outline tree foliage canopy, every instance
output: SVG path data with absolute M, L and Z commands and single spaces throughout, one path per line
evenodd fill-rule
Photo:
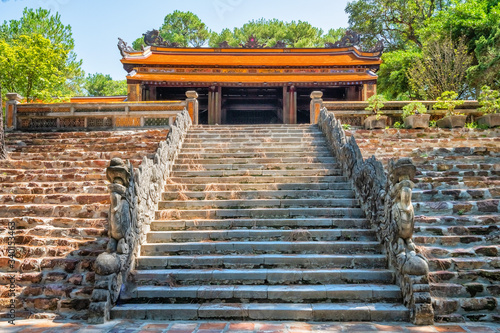
M 94 74 L 89 74 L 85 80 L 84 87 L 87 93 L 87 96 L 118 96 L 127 95 L 127 85 L 126 80 L 113 80 L 111 76 L 100 73 L 96 73 Z
M 41 8 L 36 10 L 30 9 L 25 9 L 22 18 L 18 20 L 5 21 L 0 27 L 0 84 L 4 87 L 3 91 L 20 93 L 30 101 L 37 100 L 50 100 L 52 96 L 62 98 L 80 93 L 83 74 L 81 67 L 82 61 L 77 59 L 73 51 L 74 43 L 70 26 L 62 24 L 59 13 L 52 15 L 50 11 Z

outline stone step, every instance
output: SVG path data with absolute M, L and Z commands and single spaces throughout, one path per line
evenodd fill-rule
M 429 273 L 429 279 L 431 279 L 432 283 L 450 283 L 463 285 L 469 283 L 480 283 L 492 285 L 493 284 L 498 285 L 500 278 L 500 269 L 474 269 L 476 270 L 456 271 L 435 271 Z
M 326 144 L 323 135 L 318 134 L 318 135 L 304 137 L 302 136 L 289 137 L 267 136 L 259 136 L 233 137 L 228 140 L 228 138 L 219 136 L 217 135 L 213 137 L 210 136 L 206 137 L 191 137 L 188 135 L 184 141 L 183 146 L 190 148 L 197 147 L 215 146 L 229 142 L 233 145 L 239 144 L 243 145 L 253 145 L 259 143 L 263 143 L 271 145 L 274 144 L 299 144 L 303 143 L 308 144 Z
M 100 204 L 94 203 L 87 205 L 79 205 L 75 204 L 65 205 L 61 204 L 57 205 L 41 204 L 26 204 L 24 205 L 20 204 L 12 205 L 0 204 L 0 217 L 24 217 L 28 216 L 33 217 L 54 217 L 69 216 L 79 218 L 88 218 L 95 219 L 107 217 L 109 206 L 108 204 Z
M 370 228 L 369 220 L 362 218 L 315 218 L 311 217 L 303 218 L 298 217 L 290 219 L 235 219 L 187 220 L 165 220 L 153 221 L 151 224 L 151 231 L 158 231 L 185 230 L 210 230 L 241 229 L 268 228 L 281 229 L 322 228 L 331 228 L 335 229 L 340 228 L 345 229 L 349 228 L 353 229 L 357 228 L 364 229 Z
M 99 229 L 103 229 L 107 227 L 107 218 L 98 218 L 94 219 L 90 218 L 57 217 L 38 217 L 20 216 L 18 217 L 0 218 L 0 225 L 8 225 L 9 222 L 14 222 L 17 228 L 22 228 L 26 229 L 35 228 L 39 226 L 43 227 L 48 226 L 56 228 L 83 228 L 90 227 Z
M 272 191 L 268 190 L 254 191 L 235 190 L 231 191 L 212 191 L 208 192 L 192 191 L 182 191 L 182 187 L 175 191 L 162 192 L 162 200 L 217 200 L 240 199 L 248 200 L 259 199 L 288 199 L 311 198 L 349 198 L 354 199 L 356 194 L 351 190 L 278 190 Z
M 129 143 L 133 145 L 143 145 L 148 143 L 153 144 L 158 144 L 160 141 L 165 140 L 168 131 L 165 131 L 164 135 L 156 135 L 146 136 L 142 135 L 138 136 L 124 136 L 126 135 L 118 136 L 106 137 L 72 138 L 63 138 L 41 137 L 38 138 L 34 137 L 26 137 L 14 138 L 7 135 L 6 142 L 9 146 L 47 146 L 68 145 L 82 147 L 89 147 L 84 145 L 105 144 L 118 144 Z M 136 140 L 140 137 L 140 141 Z
M 471 201 L 473 200 L 465 201 L 446 201 L 414 202 L 413 204 L 416 215 L 425 215 L 427 216 L 449 214 L 462 215 L 484 214 L 499 213 L 500 199 L 486 199 L 488 200 Z
M 356 268 L 373 269 L 382 269 L 387 267 L 387 261 L 385 255 L 379 254 L 344 255 L 336 254 L 259 254 L 236 255 L 187 255 L 165 256 L 140 256 L 136 259 L 137 263 L 136 269 L 143 270 L 163 268 L 174 269 L 186 268 L 199 269 L 212 269 L 217 268 L 232 269 L 281 268 L 307 268 L 311 269 L 320 268 L 335 268 L 352 269 Z
M 329 163 L 309 163 L 305 165 L 301 163 L 297 163 L 293 164 L 289 163 L 285 164 L 280 162 L 280 163 L 265 164 L 261 163 L 255 163 L 251 164 L 247 163 L 243 164 L 203 164 L 194 162 L 187 164 L 180 164 L 176 163 L 173 167 L 173 172 L 207 171 L 230 170 L 228 171 L 249 170 L 262 170 L 269 171 L 273 170 L 277 171 L 290 170 L 339 170 L 339 164 Z
M 432 225 L 434 226 L 417 225 L 415 228 L 415 235 L 444 236 L 467 235 L 482 235 L 486 236 L 494 234 L 500 231 L 500 225 L 466 225 L 450 226 Z
M 447 177 L 455 178 L 466 179 L 466 177 L 483 177 L 498 176 L 500 175 L 500 171 L 494 170 L 464 170 L 456 171 L 452 170 L 448 171 L 424 171 L 426 170 L 418 172 L 417 179 L 424 181 L 428 179 L 441 178 L 449 178 Z
M 487 257 L 483 256 L 479 256 L 470 258 L 429 258 L 429 267 L 431 271 L 440 271 L 444 270 L 453 271 L 460 271 L 462 272 L 479 269 L 500 269 L 500 258 L 498 255 L 498 250 L 493 247 L 487 247 L 485 246 L 482 250 L 486 251 L 491 250 L 490 254 L 496 254 L 496 256 Z
M 484 163 L 484 160 L 480 161 L 483 163 L 475 163 L 472 161 L 468 161 L 468 163 L 442 163 L 438 160 L 436 160 L 435 163 L 431 163 L 418 165 L 418 170 L 435 171 L 451 171 L 484 170 L 499 170 L 500 166 L 498 163 Z
M 86 168 L 68 167 L 70 168 L 58 168 L 36 169 L 31 169 L 27 170 L 10 168 L 5 169 L 0 167 L 0 175 L 15 176 L 23 176 L 28 178 L 34 175 L 48 175 L 62 175 L 74 173 L 82 174 L 90 174 L 94 175 L 97 174 L 105 176 L 105 168 L 94 168 L 90 167 Z
M 417 215 L 415 218 L 417 228 L 418 227 L 431 225 L 434 226 L 479 226 L 483 225 L 486 226 L 498 224 L 500 223 L 500 215 L 496 214 L 486 214 L 482 215 L 459 215 L 451 216 L 441 215 L 429 216 Z
M 353 186 L 346 182 L 333 182 L 311 183 L 281 183 L 277 182 L 269 183 L 217 183 L 211 179 L 211 181 L 203 184 L 183 184 L 174 182 L 171 178 L 167 179 L 168 184 L 164 186 L 166 191 L 201 192 L 208 198 L 218 191 L 299 191 L 303 190 L 318 191 L 325 191 L 329 190 L 334 191 L 351 191 Z
M 467 259 L 474 258 L 480 256 L 498 256 L 500 245 L 486 245 L 484 244 L 480 245 L 475 245 L 454 247 L 436 246 L 427 245 L 424 250 L 426 256 L 430 258 L 438 259 L 455 258 L 455 260 L 460 259 Z
M 42 182 L 40 183 L 49 182 L 56 182 L 71 181 L 80 182 L 93 181 L 104 180 L 106 175 L 101 172 L 96 174 L 78 173 L 51 174 L 45 174 L 29 173 L 14 175 L 0 175 L 0 183 L 34 182 Z
M 376 241 L 376 236 L 375 231 L 370 229 L 302 229 L 288 230 L 266 229 L 255 229 L 249 230 L 241 229 L 239 230 L 213 230 L 209 231 L 203 230 L 181 231 L 155 231 L 147 233 L 146 238 L 148 243 L 182 242 L 225 241 L 317 241 Z
M 171 285 L 172 283 L 178 285 L 198 285 L 202 283 L 206 285 L 236 284 L 249 285 L 263 284 L 274 285 L 287 283 L 288 284 L 361 284 L 365 283 L 376 284 L 394 284 L 393 271 L 385 269 L 169 269 L 158 269 L 156 270 L 136 270 L 135 275 L 135 280 L 138 285 Z
M 413 239 L 415 243 L 420 244 L 424 244 L 430 246 L 437 246 L 439 245 L 447 247 L 452 247 L 464 244 L 470 244 L 475 245 L 489 241 L 487 236 L 473 235 L 463 235 L 443 236 L 429 235 L 415 234 Z
M 228 163 L 226 159 L 236 159 L 234 158 L 244 159 L 279 158 L 287 158 L 291 157 L 298 158 L 310 158 L 312 162 L 317 158 L 332 158 L 331 152 L 325 149 L 323 150 L 317 150 L 311 151 L 304 149 L 299 149 L 296 151 L 265 151 L 257 152 L 253 151 L 243 152 L 223 152 L 201 153 L 195 150 L 191 152 L 187 152 L 182 149 L 177 157 L 181 160 L 217 159 L 219 163 L 224 160 L 224 163 Z M 253 160 L 253 163 L 257 163 L 257 160 Z
M 492 187 L 490 188 L 459 189 L 426 190 L 414 190 L 412 194 L 412 201 L 452 201 L 467 200 L 490 199 L 500 199 L 500 187 Z
M 310 301 L 317 302 L 340 302 L 344 301 L 357 302 L 396 302 L 401 301 L 401 292 L 399 287 L 395 285 L 386 285 L 364 284 L 354 285 L 334 284 L 326 285 L 286 285 L 254 286 L 247 285 L 193 286 L 139 286 L 131 292 L 132 299 L 128 299 L 126 303 L 151 303 L 152 298 L 156 302 L 169 299 L 175 300 L 174 304 L 189 303 L 222 302 L 229 303 L 233 302 L 246 303 L 263 302 L 260 304 L 279 302 L 302 303 Z
M 299 132 L 295 133 L 291 132 L 282 132 L 266 131 L 254 133 L 255 132 L 250 132 L 232 133 L 230 130 L 228 133 L 222 132 L 204 133 L 189 131 L 185 139 L 188 142 L 198 142 L 199 140 L 214 141 L 229 141 L 233 142 L 252 141 L 277 140 L 286 142 L 289 139 L 297 140 L 298 137 L 302 140 L 312 140 L 324 138 L 324 135 L 319 131 Z
M 381 303 L 330 303 L 298 304 L 276 303 L 271 304 L 253 303 L 248 304 L 244 303 L 210 303 L 206 304 L 122 304 L 111 309 L 111 319 L 138 318 L 145 320 L 189 320 L 206 319 L 273 320 L 304 320 L 327 321 L 409 321 L 409 310 L 401 304 Z
M 162 136 L 168 134 L 168 129 L 149 129 L 145 130 L 135 129 L 132 131 L 111 131 L 107 130 L 103 131 L 88 131 L 62 132 L 16 132 L 6 133 L 6 140 L 36 139 L 38 138 L 43 139 L 60 139 L 67 138 L 65 139 L 74 138 L 82 139 L 89 138 L 98 138 L 98 139 L 119 137 L 118 138 L 126 139 L 132 136 L 146 137 L 151 136 L 155 137 L 159 135 Z
M 322 134 L 318 127 L 300 128 L 287 127 L 277 128 L 278 127 L 272 128 L 265 126 L 267 127 L 247 127 L 232 127 L 210 128 L 190 128 L 188 134 L 190 137 L 194 135 L 199 135 L 204 136 L 217 134 L 226 136 L 235 137 L 247 135 L 252 134 L 260 135 L 275 134 L 293 134 L 296 136 L 303 136 L 309 134 Z
M 176 165 L 195 164 L 207 165 L 216 164 L 216 165 L 223 164 L 230 164 L 241 167 L 240 169 L 247 165 L 251 168 L 254 165 L 263 165 L 261 166 L 280 164 L 280 165 L 287 164 L 311 164 L 318 163 L 333 164 L 337 162 L 331 155 L 322 157 L 295 157 L 291 156 L 267 158 L 263 157 L 223 158 L 201 158 L 195 154 L 191 154 L 192 158 L 184 158 L 180 155 L 176 160 Z
M 131 149 L 130 151 L 108 152 L 98 152 L 90 151 L 86 152 L 78 151 L 53 152 L 37 153 L 9 153 L 9 158 L 15 160 L 24 160 L 28 161 L 35 160 L 41 160 L 45 161 L 47 160 L 70 161 L 93 160 L 99 159 L 100 160 L 110 160 L 114 157 L 119 157 L 125 160 L 129 159 L 136 160 L 141 160 L 145 156 L 150 157 L 153 153 L 152 151 L 148 151 Z
M 141 247 L 141 255 L 147 256 L 158 255 L 172 255 L 207 254 L 223 254 L 234 253 L 243 254 L 247 253 L 260 254 L 270 254 L 275 253 L 286 254 L 305 254 L 309 253 L 341 254 L 380 253 L 381 247 L 379 241 L 276 241 L 206 241 L 202 242 L 162 243 L 144 243 Z
M 179 210 L 202 209 L 231 209 L 260 208 L 276 208 L 299 207 L 329 207 L 333 208 L 342 207 L 358 207 L 360 202 L 356 199 L 341 199 L 309 198 L 307 199 L 258 199 L 248 200 L 244 199 L 224 200 L 197 200 L 175 201 L 160 201 L 158 204 L 158 209 L 161 210 L 175 209 Z
M 218 176 L 210 177 L 174 177 L 176 176 L 170 178 L 172 183 L 183 184 L 222 184 L 229 183 L 244 184 L 267 183 L 326 183 L 335 183 L 340 182 L 345 183 L 347 182 L 347 178 L 343 176 L 259 176 L 228 176 L 216 177 Z
M 203 156 L 210 156 L 217 154 L 224 156 L 235 154 L 251 154 L 252 156 L 256 154 L 267 154 L 276 153 L 287 154 L 293 156 L 297 156 L 297 153 L 302 153 L 306 152 L 310 154 L 319 154 L 330 153 L 330 150 L 324 145 L 311 147 L 307 145 L 298 146 L 294 145 L 295 146 L 279 147 L 274 146 L 268 147 L 248 147 L 226 148 L 207 147 L 205 148 L 182 148 L 179 155 L 183 156 L 191 154 L 197 154 Z
M 423 190 L 446 190 L 463 189 L 467 188 L 471 189 L 482 188 L 498 188 L 500 185 L 500 180 L 492 180 L 487 177 L 483 177 L 486 179 L 479 180 L 460 182 L 453 181 L 449 182 L 443 180 L 439 180 L 427 182 L 416 182 L 415 188 Z
M 56 193 L 54 194 L 20 195 L 7 194 L 9 195 L 0 195 L 0 204 L 66 204 L 71 202 L 81 204 L 93 204 L 91 203 L 110 204 L 110 197 L 109 193 L 107 194 L 66 194 Z
M 93 152 L 125 152 L 129 151 L 149 149 L 152 144 L 156 147 L 156 143 L 125 142 L 117 143 L 101 143 L 93 142 L 95 143 L 83 144 L 66 144 L 48 145 L 8 146 L 8 150 L 12 153 L 39 153 L 48 152 L 52 153 L 61 152 L 87 151 L 90 150 Z
M 208 170 L 177 171 L 173 172 L 172 177 L 175 178 L 181 177 L 187 178 L 226 177 L 234 177 L 238 176 L 253 177 L 272 177 L 295 176 L 342 176 L 342 170 L 338 169 L 302 169 L 289 166 L 289 169 L 281 170 L 243 170 L 245 169 L 237 170 Z
M 76 161 L 69 161 L 39 160 L 34 161 L 16 160 L 0 160 L 0 168 L 10 169 L 35 170 L 73 168 L 81 169 L 92 168 L 101 168 L 103 171 L 109 164 L 109 160 L 96 160 L 88 159 L 90 160 Z M 135 166 L 140 164 L 141 160 L 131 160 L 132 164 Z
M 24 182 L 4 183 L 0 186 L 0 194 L 11 195 L 28 194 L 26 195 L 41 194 L 105 194 L 105 193 L 109 194 L 109 190 L 105 180 L 100 180 L 98 181 L 72 182 L 43 182 L 45 183 L 38 182 L 28 183 Z
M 283 149 L 303 147 L 312 149 L 327 148 L 325 140 L 321 138 L 305 141 L 301 137 L 301 141 L 289 142 L 280 142 L 282 139 L 277 142 L 269 141 L 269 143 L 265 137 L 262 137 L 262 140 L 249 140 L 236 142 L 232 140 L 229 141 L 221 139 L 220 141 L 209 141 L 200 139 L 200 141 L 196 143 L 191 142 L 183 143 L 182 149 L 195 149 L 203 151 L 204 150 L 217 150 L 221 149 L 227 151 L 235 150 L 260 149 Z
M 273 218 L 322 217 L 365 218 L 364 211 L 360 208 L 305 208 L 270 208 L 214 209 L 180 210 L 175 209 L 156 211 L 155 220 L 186 219 L 204 219 L 237 218 Z

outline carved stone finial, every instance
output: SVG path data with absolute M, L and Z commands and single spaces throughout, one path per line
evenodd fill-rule
M 108 181 L 113 184 L 120 184 L 128 188 L 130 176 L 130 172 L 129 168 L 121 158 L 113 158 L 110 163 L 110 166 L 106 170 L 106 176 Z

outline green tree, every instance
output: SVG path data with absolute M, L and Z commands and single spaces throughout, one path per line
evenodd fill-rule
M 418 31 L 425 26 L 425 21 L 433 16 L 440 10 L 447 8 L 450 2 L 446 0 L 356 0 L 348 3 L 345 10 L 349 15 L 349 25 L 351 29 L 361 34 L 363 43 L 368 47 L 374 45 L 378 39 L 382 39 L 389 50 L 399 49 L 408 43 L 412 43 L 418 46 L 422 46 L 422 41 L 419 35 Z
M 127 94 L 127 85 L 126 80 L 113 80 L 110 75 L 106 75 L 99 73 L 90 74 L 86 77 L 84 87 L 87 92 L 87 96 L 119 96 Z
M 378 92 L 390 99 L 395 100 L 407 100 L 416 96 L 408 79 L 408 72 L 416 61 L 421 58 L 421 50 L 416 47 L 408 47 L 405 49 L 384 53 L 382 56 L 382 63 L 378 72 L 379 78 L 378 77 L 377 88 Z
M 67 96 L 65 71 L 64 73 L 68 52 L 61 44 L 54 44 L 49 40 L 38 34 L 31 35 L 20 35 L 9 43 L 0 39 L 0 81 L 3 89 L 12 92 L 16 92 L 25 97 L 29 101 L 42 100 L 50 100 L 54 97 L 63 98 Z
M 160 35 L 167 41 L 175 43 L 185 47 L 189 46 L 196 47 L 200 47 L 206 44 L 210 36 L 210 32 L 207 28 L 205 24 L 201 21 L 199 17 L 191 12 L 184 12 L 176 10 L 172 13 L 167 15 L 164 20 L 164 23 L 160 29 Z M 135 48 L 138 45 L 133 44 Z
M 20 86 L 31 86 L 46 89 L 50 88 L 54 91 L 48 93 L 42 92 L 26 97 L 31 98 L 51 95 L 64 96 L 75 95 L 81 93 L 81 85 L 84 73 L 81 68 L 82 61 L 77 59 L 74 49 L 74 42 L 71 30 L 71 26 L 62 24 L 59 13 L 52 15 L 50 11 L 41 8 L 36 10 L 30 9 L 24 9 L 22 17 L 18 20 L 5 21 L 0 27 L 0 40 L 7 44 L 2 46 L 5 53 L 10 48 L 23 53 L 21 40 L 27 41 L 26 47 L 32 49 L 25 53 L 30 53 L 42 44 L 47 45 L 47 50 L 51 50 L 55 55 L 47 59 L 48 64 L 42 68 L 56 66 L 58 78 L 56 85 L 45 83 L 28 82 L 35 77 L 29 73 L 32 69 L 15 65 L 13 66 L 18 69 L 15 87 L 20 90 L 14 92 L 29 91 L 33 90 Z M 0 67 L 0 71 L 10 72 L 13 68 Z M 9 83 L 1 82 L 4 87 L 4 91 L 8 90 Z M 44 61 L 35 55 L 37 64 Z M 12 66 L 6 61 L 2 61 L 3 65 Z M 46 80 L 49 78 L 40 76 L 40 80 Z M 9 59 L 14 59 L 10 52 Z M 24 85 L 20 82 L 24 77 Z M 19 54 L 15 57 L 23 58 Z M 60 62 L 60 57 L 65 58 Z
M 232 32 L 228 29 L 224 29 L 220 34 L 212 33 L 209 44 L 212 47 L 216 47 L 225 40 L 231 47 L 236 47 L 247 42 L 251 36 L 255 37 L 260 44 L 264 44 L 269 47 L 273 47 L 279 42 L 283 42 L 289 47 L 322 47 L 324 44 L 323 31 L 313 26 L 309 23 L 304 21 L 296 21 L 286 22 L 276 19 L 267 19 L 261 18 L 261 19 L 249 21 L 239 28 L 235 28 Z M 334 34 L 335 30 L 331 30 L 331 34 L 330 39 Z
M 336 29 L 330 29 L 327 33 L 322 36 L 323 42 L 323 44 L 328 43 L 334 43 L 337 41 L 341 40 L 344 36 L 347 30 L 346 28 L 338 28 Z
M 419 58 L 408 72 L 408 77 L 410 84 L 420 97 L 432 99 L 438 98 L 443 92 L 450 91 L 456 92 L 459 98 L 467 97 L 469 87 L 466 81 L 467 71 L 472 62 L 472 58 L 469 54 L 463 39 L 456 43 L 453 42 L 450 37 L 446 37 L 440 40 L 430 40 L 424 45 L 421 58 Z

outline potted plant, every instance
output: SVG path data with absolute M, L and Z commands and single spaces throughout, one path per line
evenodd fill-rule
M 483 113 L 482 117 L 477 118 L 477 123 L 480 125 L 484 125 L 489 127 L 493 127 L 500 126 L 500 91 L 491 89 L 489 86 L 482 86 L 479 98 L 479 103 L 482 107 L 477 110 Z
M 455 111 L 456 106 L 460 105 L 464 103 L 464 101 L 456 100 L 458 96 L 457 92 L 451 91 L 446 91 L 441 94 L 437 99 L 437 101 L 432 108 L 437 109 L 443 109 L 447 110 L 444 118 L 437 121 L 437 126 L 441 128 L 450 128 L 463 127 L 465 126 L 466 116 Z
M 423 103 L 415 101 L 404 106 L 402 116 L 406 128 L 428 128 L 429 126 L 430 114 L 427 114 L 427 110 Z
M 387 117 L 382 115 L 381 108 L 383 108 L 385 102 L 387 102 L 383 95 L 376 95 L 371 96 L 368 100 L 369 106 L 365 108 L 365 110 L 372 111 L 374 115 L 368 116 L 364 121 L 364 125 L 365 129 L 383 129 L 386 127 Z

